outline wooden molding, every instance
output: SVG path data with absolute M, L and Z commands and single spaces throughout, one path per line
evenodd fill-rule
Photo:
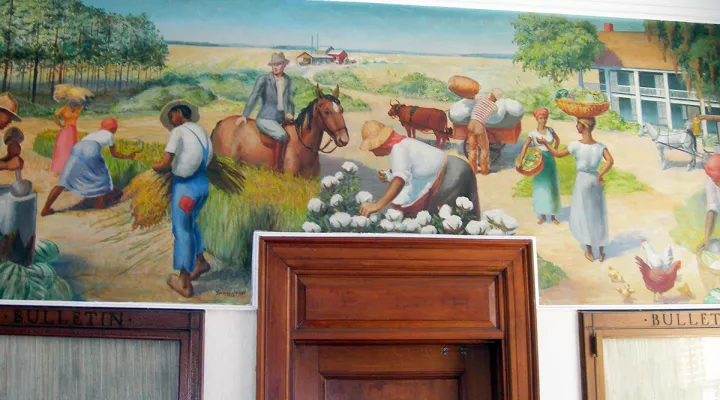
M 180 346 L 179 371 L 179 400 L 202 400 L 203 363 L 204 310 L 110 308 L 72 307 L 0 306 L 0 335 L 41 336 L 142 340 L 163 340 L 178 341 Z
M 292 363 L 298 345 L 326 344 L 497 344 L 499 364 L 497 370 L 500 399 L 539 399 L 535 293 L 532 239 L 471 240 L 459 238 L 399 237 L 359 237 L 309 236 L 258 236 L 258 279 L 257 400 L 292 400 Z

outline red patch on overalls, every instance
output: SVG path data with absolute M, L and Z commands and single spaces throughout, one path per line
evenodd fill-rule
M 195 204 L 194 200 L 187 196 L 183 195 L 180 200 L 179 199 L 178 206 L 188 215 L 190 215 Z

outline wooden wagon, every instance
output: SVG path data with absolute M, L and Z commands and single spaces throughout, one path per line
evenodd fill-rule
M 493 165 L 499 158 L 504 148 L 507 144 L 513 144 L 517 143 L 522 130 L 521 122 L 518 122 L 513 128 L 486 128 L 488 134 L 490 155 L 490 165 Z M 469 157 L 468 130 L 467 125 L 463 125 L 453 124 L 452 134 L 451 139 L 463 140 L 463 152 L 466 158 Z M 480 161 L 481 149 L 479 147 L 478 152 L 478 164 Z

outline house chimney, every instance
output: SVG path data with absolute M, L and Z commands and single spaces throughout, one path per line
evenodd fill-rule
M 604 26 L 604 31 L 607 32 L 613 32 L 614 30 L 614 25 L 611 23 L 605 23 Z

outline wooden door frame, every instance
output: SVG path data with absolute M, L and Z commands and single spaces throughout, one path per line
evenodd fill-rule
M 539 400 L 538 358 L 536 318 L 535 246 L 533 238 L 424 237 L 417 235 L 375 235 L 351 234 L 339 236 L 313 235 L 266 235 L 255 234 L 258 267 L 257 386 L 257 400 L 292 400 L 292 360 L 296 344 L 382 343 L 387 344 L 446 343 L 468 344 L 492 341 L 499 343 L 502 352 L 498 367 L 502 398 L 518 400 Z M 352 325 L 338 329 L 308 328 L 303 326 L 303 288 L 298 283 L 298 275 L 333 275 L 352 277 L 393 275 L 413 277 L 426 276 L 459 276 L 492 278 L 495 282 L 493 295 L 497 305 L 495 326 L 468 328 L 454 326 L 427 328 L 420 327 L 392 329 Z

